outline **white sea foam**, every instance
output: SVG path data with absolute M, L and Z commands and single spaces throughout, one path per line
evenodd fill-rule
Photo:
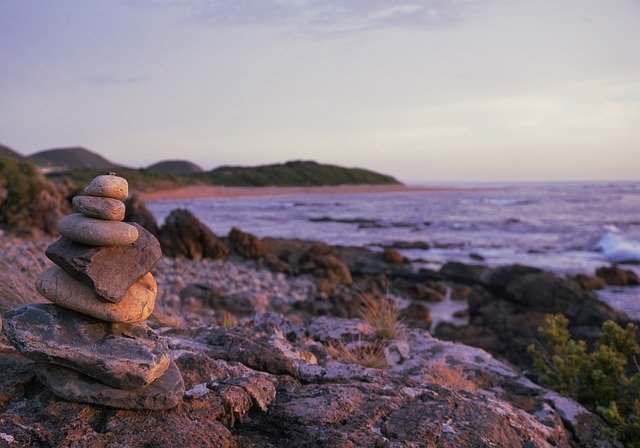
M 640 242 L 625 238 L 626 237 L 615 231 L 618 229 L 610 228 L 593 246 L 591 249 L 602 253 L 605 258 L 611 262 L 636 261 L 640 262 Z

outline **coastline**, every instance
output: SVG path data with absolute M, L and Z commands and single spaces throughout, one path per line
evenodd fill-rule
M 183 187 L 179 188 L 146 192 L 141 191 L 137 192 L 143 201 L 207 198 L 222 198 L 266 196 L 300 195 L 311 194 L 359 194 L 382 193 L 429 192 L 433 193 L 438 192 L 458 191 L 460 188 L 444 187 L 410 186 L 402 184 L 390 184 L 388 185 L 344 185 L 280 187 L 276 186 L 256 187 L 242 187 L 212 186 L 204 185 Z

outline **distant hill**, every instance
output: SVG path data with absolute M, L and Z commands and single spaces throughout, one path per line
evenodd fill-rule
M 199 166 L 189 161 L 183 160 L 164 160 L 151 165 L 147 167 L 147 170 L 161 172 L 165 173 L 182 174 L 198 173 L 203 172 L 203 169 Z
M 20 154 L 16 151 L 11 148 L 8 147 L 1 144 L 0 145 L 0 155 L 16 159 L 20 159 L 18 160 L 24 159 L 24 156 Z
M 253 167 L 231 166 L 222 166 L 207 172 L 199 174 L 195 177 L 206 180 L 209 184 L 232 186 L 310 186 L 356 184 L 396 184 L 401 183 L 393 177 L 360 168 L 346 168 L 334 165 L 320 164 L 314 161 L 291 161 L 283 164 L 262 165 Z
M 118 166 L 96 153 L 82 147 L 71 147 L 67 148 L 60 148 L 44 150 L 33 154 L 28 157 L 31 162 L 39 166 L 54 166 L 68 169 L 73 168 L 109 169 Z

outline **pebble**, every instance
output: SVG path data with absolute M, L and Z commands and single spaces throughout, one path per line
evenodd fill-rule
M 84 244 L 94 246 L 114 246 L 130 244 L 136 241 L 138 237 L 138 230 L 133 226 L 127 223 L 114 221 L 106 221 L 101 219 L 91 218 L 79 213 L 75 213 L 66 216 L 59 221 L 58 228 L 60 234 L 74 241 Z
M 127 198 L 129 193 L 127 179 L 111 174 L 106 175 L 100 175 L 94 178 L 85 189 L 85 194 L 91 196 L 105 197 L 119 200 L 123 200 Z
M 125 214 L 125 204 L 121 201 L 114 198 L 79 195 L 72 198 L 72 203 L 75 210 L 84 215 L 95 218 L 114 221 L 123 221 Z

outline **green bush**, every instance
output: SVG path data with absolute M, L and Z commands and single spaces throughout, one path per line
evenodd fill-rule
M 608 321 L 603 324 L 602 331 L 593 350 L 589 351 L 584 341 L 572 340 L 567 327 L 568 321 L 562 314 L 547 316 L 543 325 L 539 330 L 541 344 L 529 346 L 529 353 L 534 357 L 534 367 L 539 376 L 540 383 L 574 399 L 596 412 L 611 424 L 615 437 L 624 442 L 627 448 L 640 448 L 640 370 L 637 357 L 640 352 L 636 337 L 636 328 L 632 323 L 623 328 L 612 321 Z

